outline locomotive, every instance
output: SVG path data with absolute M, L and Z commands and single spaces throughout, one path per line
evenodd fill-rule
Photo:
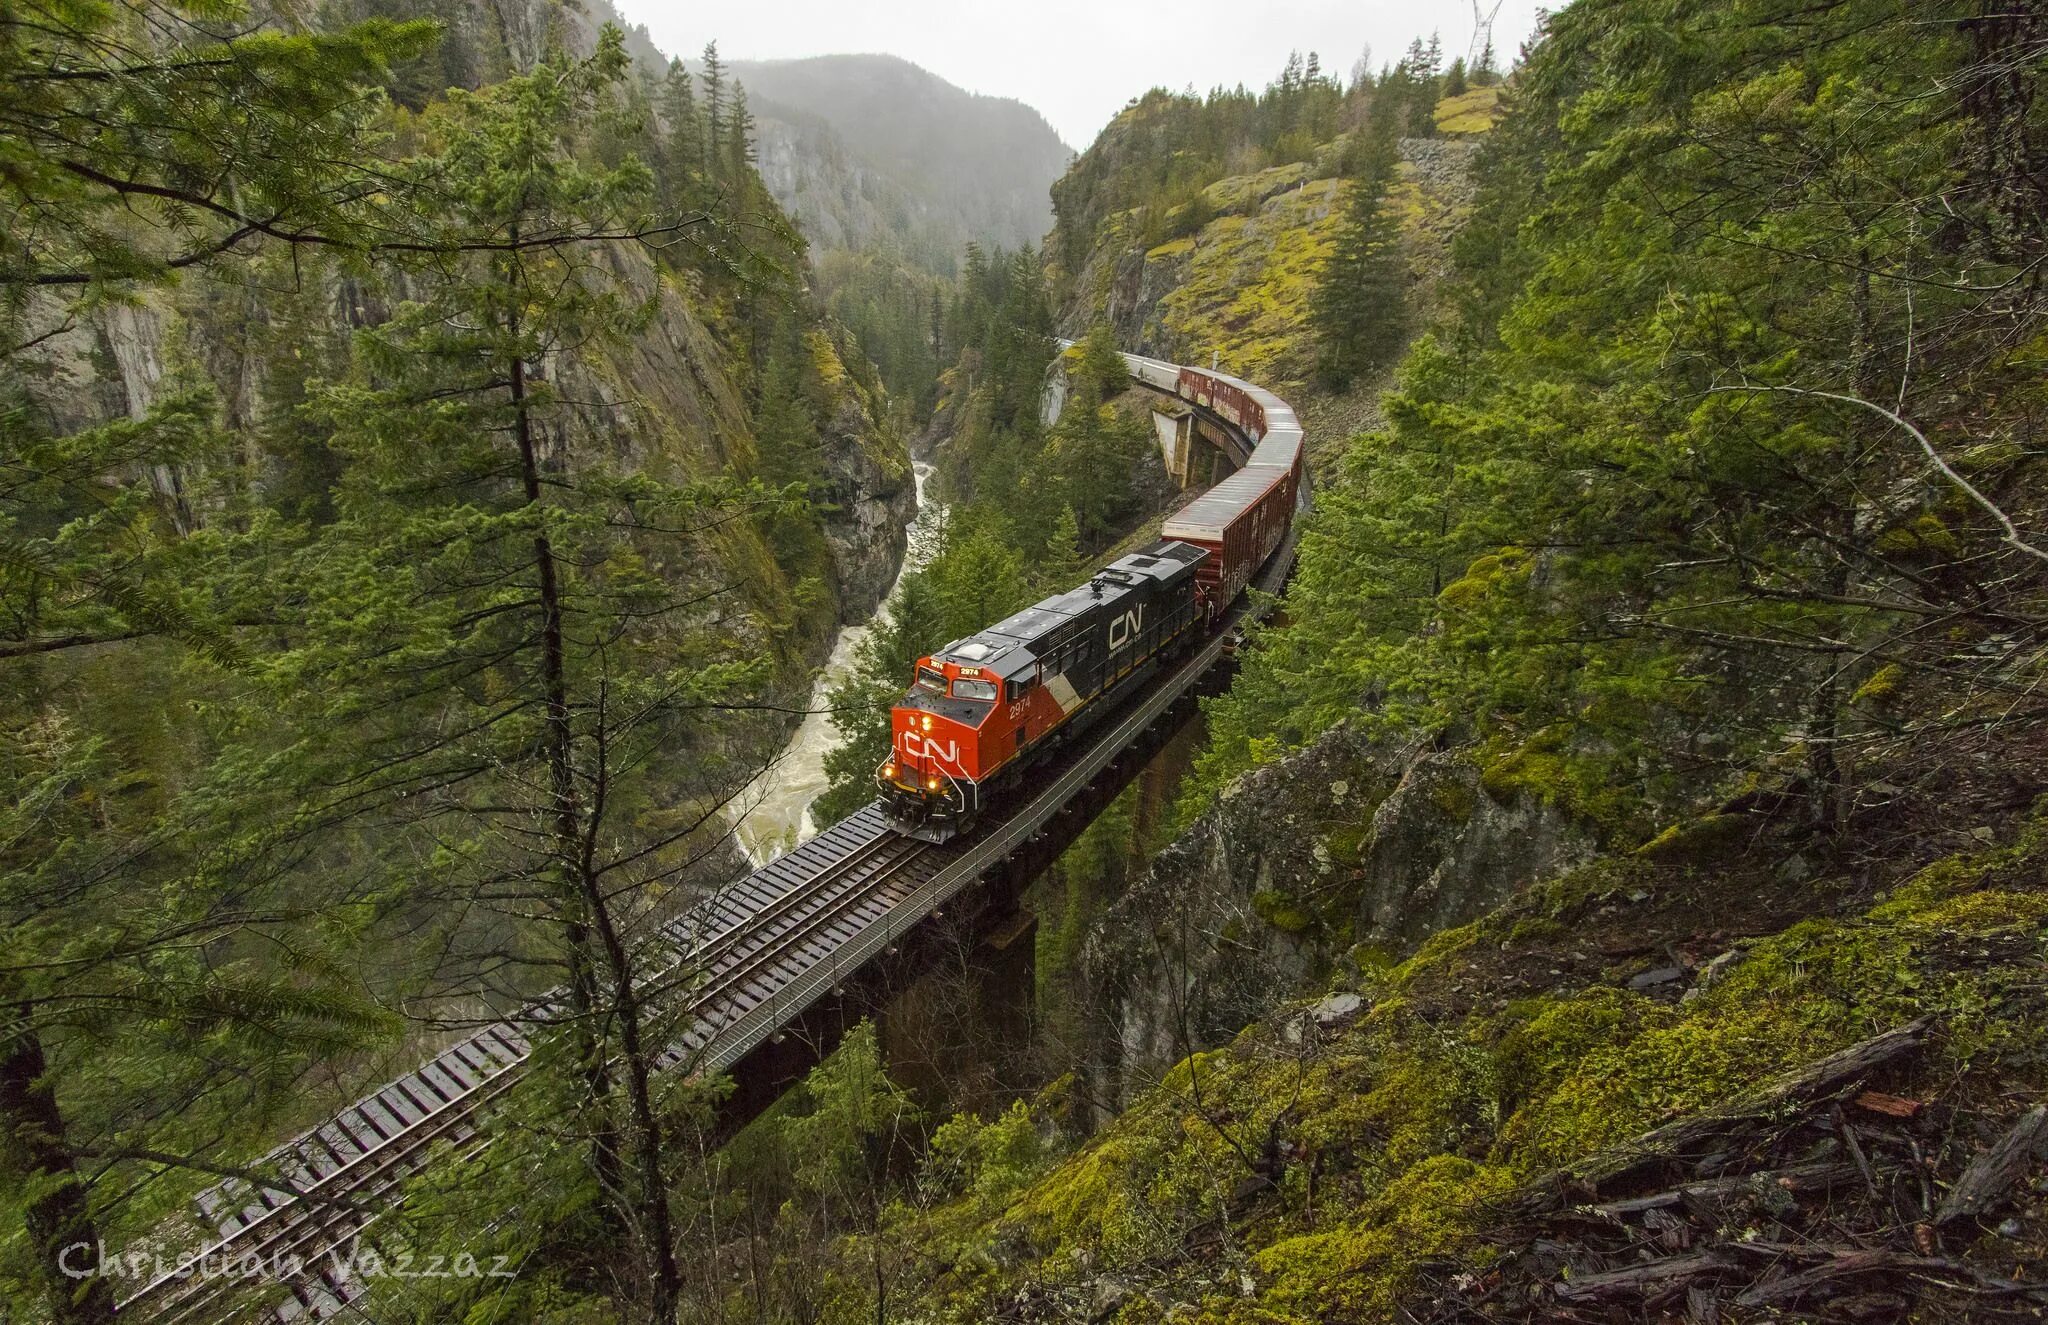
M 910 689 L 892 710 L 890 754 L 875 771 L 885 815 L 894 830 L 939 843 L 972 832 L 983 813 L 1016 788 L 1031 768 L 1100 718 L 1221 623 L 1229 606 L 1284 539 L 1295 508 L 1302 475 L 1302 434 L 1291 409 L 1271 394 L 1235 378 L 1126 355 L 1132 376 L 1224 419 L 1254 444 L 1242 467 L 1167 519 L 1160 540 L 1097 571 L 1084 586 L 1048 598 L 916 661 Z

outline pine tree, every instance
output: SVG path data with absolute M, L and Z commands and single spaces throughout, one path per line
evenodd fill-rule
M 751 177 L 756 156 L 753 140 L 755 124 L 748 107 L 744 84 L 734 81 L 732 93 L 732 103 L 727 130 L 728 137 L 725 148 L 727 178 L 736 184 Z
M 1317 338 L 1317 375 L 1330 389 L 1345 390 L 1359 377 L 1389 366 L 1405 344 L 1407 267 L 1398 218 L 1387 205 L 1386 194 L 1395 158 L 1382 121 L 1376 121 L 1377 131 L 1367 146 L 1368 158 L 1347 192 L 1343 222 L 1318 282 L 1313 307 L 1313 322 Z
M 225 527 L 196 547 L 197 500 L 232 495 L 202 481 L 224 456 L 216 401 L 167 369 L 157 401 L 141 416 L 54 437 L 29 397 L 39 349 L 97 308 L 127 303 L 182 273 L 238 260 L 265 243 L 360 253 L 389 238 L 392 223 L 364 146 L 381 83 L 432 44 L 432 24 L 371 22 L 315 35 L 240 25 L 218 5 L 172 2 L 10 11 L 0 50 L 0 207 L 11 219 L 0 242 L 0 1076 L 0 1216 L 20 1223 L 0 1240 L 0 1315 L 97 1325 L 113 1318 L 113 1281 L 64 1273 L 66 1248 L 96 1246 L 111 1227 L 148 1232 L 177 1200 L 182 1159 L 224 1131 L 266 1121 L 309 1056 L 370 1047 L 392 1028 L 336 982 L 337 955 L 307 914 L 278 831 L 297 809 L 249 773 L 277 755 L 234 672 L 253 663 L 230 612 L 236 557 L 253 537 Z M 135 712 L 133 695 L 149 706 L 204 708 L 209 736 L 171 763 L 159 747 L 162 712 Z M 350 923 L 353 901 L 338 887 L 326 897 L 335 931 Z M 93 1137 L 89 1165 L 76 1137 Z
M 854 669 L 846 682 L 831 691 L 828 699 L 840 739 L 823 763 L 830 785 L 811 810 L 820 825 L 837 822 L 876 798 L 874 773 L 889 753 L 889 711 L 907 690 L 915 661 L 955 637 L 947 633 L 947 622 L 932 579 L 924 571 L 905 575 L 897 592 L 857 650 Z
M 1123 392 L 1129 385 L 1129 371 L 1115 340 L 1114 333 L 1107 323 L 1096 323 L 1076 347 L 1073 377 L 1081 392 L 1078 403 L 1083 410 L 1091 410 Z
M 716 41 L 706 43 L 701 57 L 702 69 L 700 76 L 705 114 L 704 156 L 703 171 L 708 179 L 722 181 L 727 158 L 723 148 L 726 141 L 726 78 Z
M 1499 72 L 1496 66 L 1496 57 L 1490 35 L 1471 70 L 1470 81 L 1475 86 L 1483 87 L 1495 85 L 1499 82 Z
M 672 59 L 663 79 L 661 101 L 663 140 L 663 170 L 661 182 L 663 200 L 672 211 L 680 211 L 697 205 L 704 152 L 700 141 L 701 127 L 691 78 L 680 59 Z
M 1071 505 L 1063 505 L 1050 529 L 1038 565 L 1038 583 L 1043 593 L 1052 594 L 1073 587 L 1080 582 L 1087 564 L 1081 550 L 1081 536 L 1078 516 Z
M 1441 69 L 1442 51 L 1440 36 L 1433 32 L 1426 47 L 1418 41 L 1411 49 L 1411 81 L 1406 131 L 1411 137 L 1432 137 L 1437 135 L 1434 112 L 1439 97 L 1439 78 Z
M 593 172 L 563 149 L 570 132 L 599 112 L 628 67 L 616 29 L 587 61 L 557 62 L 452 104 L 438 128 L 446 148 L 412 166 L 445 200 L 436 221 L 448 245 L 488 236 L 494 244 L 411 273 L 415 302 L 360 337 L 361 368 L 317 402 L 350 466 L 339 519 L 296 568 L 295 580 L 359 602 L 294 656 L 284 675 L 298 690 L 325 695 L 331 720 L 348 722 L 383 778 L 436 787 L 412 817 L 442 855 L 432 893 L 505 910 L 504 924 L 527 938 L 521 961 L 559 970 L 567 1014 L 533 1031 L 565 1042 L 564 1085 L 579 1094 L 601 1200 L 636 1252 L 652 1319 L 673 1321 L 680 1284 L 665 1168 L 670 1144 L 652 1074 L 660 1042 L 642 988 L 633 928 L 673 871 L 692 825 L 646 832 L 635 817 L 690 756 L 703 715 L 750 691 L 762 668 L 679 610 L 681 600 L 717 593 L 688 572 L 706 557 L 693 532 L 745 499 L 711 484 L 684 489 L 615 467 L 606 449 L 588 444 L 555 379 L 565 346 L 588 352 L 642 326 L 651 309 L 618 280 L 616 260 L 592 241 L 644 207 L 653 182 L 637 161 Z M 383 568 L 377 594 L 354 590 L 372 567 Z

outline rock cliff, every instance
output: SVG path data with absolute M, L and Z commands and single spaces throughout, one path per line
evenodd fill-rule
M 1125 1102 L 1186 1055 L 1215 1046 L 1312 986 L 1362 963 L 1375 966 L 1406 955 L 1435 932 L 1467 922 L 1499 905 L 1519 889 L 1555 876 L 1591 857 L 1595 842 L 1557 810 L 1525 792 L 1489 793 L 1476 766 L 1457 751 L 1386 750 L 1349 726 L 1334 729 L 1304 749 L 1244 776 L 1154 860 L 1148 871 L 1103 916 L 1082 948 L 1078 972 L 1095 1008 L 1095 1098 Z

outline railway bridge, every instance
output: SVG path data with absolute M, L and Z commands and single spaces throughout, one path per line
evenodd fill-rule
M 1284 539 L 1230 608 L 1216 631 L 1035 773 L 1032 790 L 991 811 L 970 838 L 935 845 L 896 834 L 874 803 L 704 901 L 662 929 L 657 964 L 693 977 L 668 997 L 683 999 L 682 1032 L 660 1056 L 662 1069 L 733 1080 L 718 1123 L 727 1133 L 754 1117 L 835 1047 L 846 1029 L 900 995 L 947 949 L 1017 935 L 1029 926 L 1018 904 L 1023 888 L 1057 857 L 1227 679 L 1236 640 L 1285 582 L 1294 561 L 1292 522 Z M 341 1317 L 364 1288 L 346 1277 L 348 1248 L 408 1179 L 437 1156 L 484 1143 L 479 1120 L 519 1080 L 533 1050 L 525 1029 L 545 1024 L 553 1006 L 543 1001 L 521 1017 L 487 1027 L 273 1152 L 261 1168 L 279 1177 L 272 1188 L 232 1180 L 201 1194 L 199 1212 L 220 1237 L 208 1254 L 217 1261 L 303 1264 L 274 1313 L 281 1322 Z M 1214 398 L 1189 399 L 1177 364 L 1125 355 L 1134 383 L 1167 398 L 1236 468 L 1247 464 L 1260 438 L 1230 401 L 1252 391 L 1283 411 L 1281 402 L 1247 383 L 1220 376 Z M 209 1325 L 247 1310 L 246 1283 L 173 1273 L 149 1283 L 119 1305 L 129 1319 Z M 1310 500 L 1303 482 L 1296 510 Z

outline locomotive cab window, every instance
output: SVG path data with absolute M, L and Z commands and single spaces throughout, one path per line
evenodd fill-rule
M 987 680 L 969 679 L 957 679 L 953 684 L 953 694 L 955 698 L 972 700 L 993 701 L 997 696 L 997 689 L 995 683 Z
M 947 683 L 943 674 L 935 669 L 919 667 L 915 683 L 918 688 L 942 695 L 946 693 Z
M 1036 683 L 1036 678 L 1027 676 L 1013 679 L 1008 682 L 1008 697 L 1011 703 L 1025 697 Z

